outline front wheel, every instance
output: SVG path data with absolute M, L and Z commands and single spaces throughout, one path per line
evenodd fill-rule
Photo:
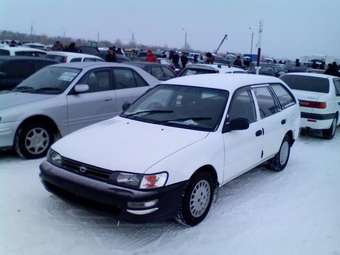
M 194 176 L 190 180 L 183 197 L 182 204 L 177 214 L 176 219 L 179 223 L 190 226 L 194 226 L 200 223 L 205 218 L 209 211 L 212 201 L 214 190 L 214 185 L 213 179 L 209 173 L 201 172 Z
M 43 124 L 27 124 L 20 128 L 17 133 L 16 139 L 16 143 L 15 147 L 16 151 L 20 157 L 28 159 L 32 159 L 39 158 L 45 156 L 49 148 L 54 140 L 54 136 L 51 130 L 47 125 Z
M 275 157 L 270 160 L 268 166 L 270 170 L 278 172 L 284 170 L 288 162 L 290 154 L 290 149 L 291 145 L 289 136 L 286 135 L 283 140 L 279 151 L 275 156 Z
M 334 119 L 333 119 L 332 123 L 329 129 L 327 129 L 323 130 L 322 134 L 324 138 L 328 139 L 332 139 L 335 135 L 337 126 L 337 117 Z

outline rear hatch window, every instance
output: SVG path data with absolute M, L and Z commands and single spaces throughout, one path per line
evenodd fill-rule
M 313 92 L 324 93 L 329 93 L 329 80 L 326 78 L 314 77 L 298 75 L 286 75 L 280 78 L 292 89 L 295 90 L 300 90 Z

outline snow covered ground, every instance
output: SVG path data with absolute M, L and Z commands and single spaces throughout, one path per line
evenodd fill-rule
M 238 178 L 220 190 L 218 201 L 213 206 L 206 220 L 197 227 L 187 228 L 172 222 L 136 225 L 121 222 L 118 227 L 116 220 L 106 212 L 65 202 L 45 191 L 38 178 L 38 166 L 41 160 L 24 161 L 10 154 L 0 156 L 0 255 L 34 255 L 91 254 L 100 255 L 111 254 L 226 254 L 293 255 L 297 254 L 340 255 L 340 127 L 334 140 L 329 141 L 313 137 L 303 137 L 298 140 L 293 148 L 290 161 L 286 170 L 280 173 L 274 173 L 258 168 Z

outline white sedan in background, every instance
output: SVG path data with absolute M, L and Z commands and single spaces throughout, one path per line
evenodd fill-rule
M 103 62 L 104 60 L 98 56 L 80 53 L 67 52 L 61 51 L 49 51 L 46 56 L 47 58 L 55 60 L 61 63 L 81 62 Z
M 188 64 L 181 72 L 179 75 L 180 76 L 194 75 L 201 74 L 223 73 L 227 74 L 236 73 L 247 73 L 243 69 L 235 67 L 229 67 L 224 65 L 216 64 Z
M 60 140 L 53 145 L 46 160 L 40 165 L 42 182 L 48 190 L 57 194 L 59 190 L 95 201 L 117 207 L 121 218 L 133 221 L 144 221 L 174 218 L 187 225 L 193 226 L 201 222 L 209 211 L 215 190 L 240 175 L 265 162 L 271 170 L 280 171 L 286 167 L 290 153 L 290 149 L 299 134 L 300 114 L 297 100 L 286 85 L 278 78 L 244 74 L 227 75 L 211 74 L 182 77 L 170 80 L 153 88 L 130 105 L 120 116 L 83 129 Z
M 321 130 L 324 137 L 328 139 L 332 139 L 336 133 L 336 129 L 340 122 L 339 114 L 340 112 L 340 78 L 323 74 L 307 73 L 288 73 L 280 78 L 289 85 L 299 100 L 301 111 L 301 127 L 309 129 Z

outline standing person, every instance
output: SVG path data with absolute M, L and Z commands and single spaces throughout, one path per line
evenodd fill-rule
M 150 49 L 147 51 L 146 60 L 148 62 L 155 62 L 157 61 L 156 57 Z
M 116 53 L 113 48 L 114 47 L 110 47 L 108 50 L 107 54 L 106 55 L 105 60 L 108 62 L 115 62 L 117 61 L 116 57 Z
M 337 76 L 339 76 L 339 70 L 336 62 L 333 62 L 332 65 L 332 75 Z
M 172 62 L 175 67 L 176 68 L 180 68 L 179 63 L 179 56 L 177 52 L 175 51 L 172 56 Z
M 301 65 L 300 60 L 298 59 L 296 59 L 295 64 L 296 67 L 300 67 Z
M 206 54 L 206 63 L 209 64 L 213 64 L 214 62 L 214 55 L 213 57 L 212 53 L 208 52 Z
M 198 63 L 198 55 L 195 54 L 193 60 L 194 63 Z
M 182 68 L 185 68 L 188 62 L 188 59 L 185 52 L 183 52 L 181 56 L 181 60 Z
M 64 49 L 63 45 L 60 41 L 56 41 L 53 45 L 52 50 L 55 51 L 63 51 Z
M 121 48 L 118 48 L 116 53 L 120 55 L 123 55 L 123 52 Z
M 79 52 L 78 48 L 76 46 L 75 42 L 71 42 L 67 48 L 66 51 L 71 52 L 75 52 L 75 53 Z
M 233 65 L 238 67 L 242 67 L 242 61 L 240 56 L 237 56 L 237 57 L 233 63 Z

